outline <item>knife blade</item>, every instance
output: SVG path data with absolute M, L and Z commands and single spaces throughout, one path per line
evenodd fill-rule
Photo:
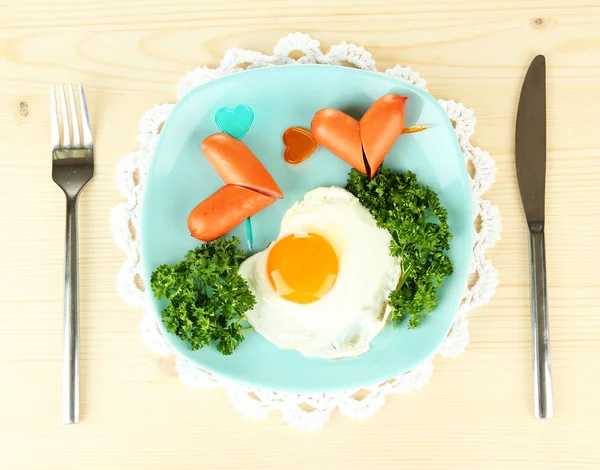
M 517 113 L 515 143 L 515 159 L 518 184 L 529 230 L 531 265 L 531 310 L 534 399 L 534 414 L 536 418 L 546 419 L 553 417 L 553 403 L 550 352 L 549 321 L 547 298 L 544 230 L 545 226 L 545 184 L 546 162 L 546 98 L 545 57 L 539 54 L 532 62 L 528 70 L 522 86 Z
M 518 182 L 528 225 L 543 225 L 545 216 L 545 180 L 546 158 L 546 111 L 545 88 L 545 57 L 539 54 L 532 62 L 528 70 L 523 84 L 518 107 L 516 126 L 515 147 L 515 153 Z

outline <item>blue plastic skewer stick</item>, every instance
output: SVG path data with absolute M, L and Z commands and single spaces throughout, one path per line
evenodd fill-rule
M 253 246 L 253 234 L 252 227 L 251 218 L 247 218 L 245 221 L 245 225 L 247 242 L 249 250 L 252 250 Z

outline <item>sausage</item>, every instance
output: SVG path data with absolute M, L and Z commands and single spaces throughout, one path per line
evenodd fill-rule
M 272 204 L 276 200 L 269 196 L 237 185 L 227 185 L 222 187 L 196 206 L 190 213 L 188 219 L 188 227 L 192 236 L 205 242 L 212 241 L 227 233 L 249 217 L 257 213 Z
M 226 184 L 237 185 L 256 191 L 271 197 L 282 198 L 283 193 L 270 174 L 260 161 L 244 143 L 224 133 L 218 133 L 205 138 L 202 144 L 202 151 L 210 163 Z
M 366 168 L 363 156 L 359 122 L 346 114 L 338 110 L 330 108 L 326 108 L 318 111 L 315 115 L 311 123 L 311 131 L 316 142 L 361 172 L 367 174 Z
M 360 128 L 363 150 L 369 165 L 372 178 L 389 151 L 403 131 L 405 122 L 405 103 L 408 98 L 403 96 L 393 94 L 389 94 L 377 99 L 360 120 Z

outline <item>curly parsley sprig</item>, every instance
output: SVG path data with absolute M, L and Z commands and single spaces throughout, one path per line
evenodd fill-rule
M 437 292 L 445 277 L 451 275 L 453 271 L 452 263 L 445 253 L 449 248 L 452 237 L 447 221 L 448 215 L 446 209 L 442 207 L 436 193 L 427 187 L 421 186 L 412 172 L 398 173 L 382 167 L 372 179 L 354 169 L 350 171 L 346 187 L 371 213 L 379 227 L 387 229 L 391 233 L 390 255 L 401 258 L 402 276 L 395 290 L 390 293 L 389 302 L 392 309 L 391 320 L 395 326 L 408 317 L 408 328 L 416 328 L 425 317 L 436 307 L 438 300 Z
M 166 299 L 170 302 L 162 312 L 162 319 L 168 331 L 189 342 L 193 351 L 215 342 L 217 350 L 228 356 L 244 339 L 243 333 L 252 329 L 244 326 L 246 312 L 254 307 L 256 300 L 245 280 L 238 273 L 239 264 L 246 258 L 245 252 L 237 248 L 239 240 L 236 236 L 229 239 L 224 238 L 205 244 L 189 251 L 182 262 L 174 265 L 159 265 L 151 276 L 151 287 L 157 299 Z

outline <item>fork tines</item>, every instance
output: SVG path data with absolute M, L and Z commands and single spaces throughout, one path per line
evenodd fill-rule
M 61 144 L 59 125 L 59 116 L 57 110 L 57 103 L 55 90 L 54 86 L 51 86 L 51 137 L 53 150 L 60 149 L 78 149 L 82 148 L 89 149 L 93 148 L 91 128 L 83 86 L 79 82 L 79 94 L 83 135 L 83 145 L 81 145 L 80 132 L 76 102 L 72 85 L 69 82 L 68 87 L 72 128 L 72 140 L 69 124 L 68 111 L 65 94 L 65 88 L 60 84 L 61 116 L 63 130 L 62 147 Z

